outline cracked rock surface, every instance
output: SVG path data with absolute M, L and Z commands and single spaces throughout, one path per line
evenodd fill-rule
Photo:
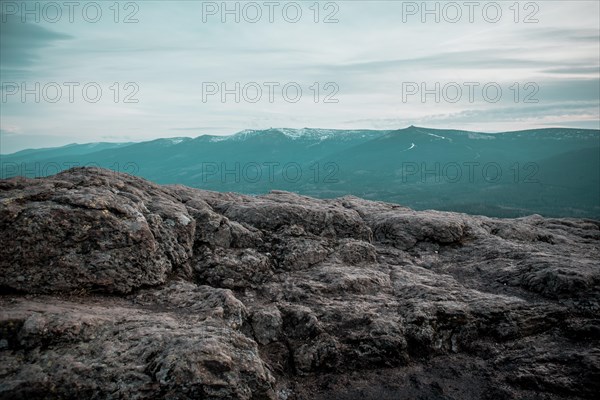
M 258 197 L 198 190 L 180 186 L 160 186 L 132 176 L 94 168 L 77 168 L 43 179 L 16 178 L 0 181 L 0 398 L 133 399 L 283 399 L 593 399 L 600 391 L 600 221 L 577 219 L 550 219 L 535 215 L 518 219 L 499 219 L 436 211 L 415 211 L 401 206 L 349 197 L 319 200 L 279 191 Z

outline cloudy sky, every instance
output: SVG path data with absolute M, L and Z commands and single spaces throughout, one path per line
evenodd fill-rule
M 423 7 L 422 2 L 379 1 L 293 2 L 228 2 L 224 11 L 222 2 L 178 1 L 148 1 L 120 2 L 117 8 L 114 1 L 78 2 L 73 7 L 64 2 L 16 2 L 1 0 L 0 43 L 1 104 L 0 153 L 10 153 L 22 149 L 101 141 L 140 141 L 160 137 L 195 136 L 203 134 L 229 134 L 245 129 L 287 127 L 399 129 L 412 124 L 430 127 L 466 129 L 491 132 L 552 126 L 600 128 L 600 2 L 554 1 L 518 2 L 510 1 L 465 3 L 429 2 Z

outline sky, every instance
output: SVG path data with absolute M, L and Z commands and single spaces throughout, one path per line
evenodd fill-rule
M 0 1 L 0 153 L 5 154 L 28 148 L 53 147 L 71 143 L 144 141 L 156 138 L 230 134 L 246 129 L 266 129 L 270 127 L 352 129 L 397 129 L 412 125 L 491 132 L 547 127 L 574 127 L 600 129 L 600 1 L 403 2 L 399 1 L 226 1 L 95 1 Z

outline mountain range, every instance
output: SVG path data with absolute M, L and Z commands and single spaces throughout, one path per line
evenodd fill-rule
M 600 130 L 554 128 L 494 133 L 434 129 L 411 126 L 402 130 L 365 130 L 287 129 L 247 130 L 228 136 L 205 135 L 197 137 L 166 138 L 137 143 L 104 143 L 76 144 L 50 149 L 32 149 L 1 156 L 1 179 L 21 175 L 36 177 L 51 175 L 74 166 L 98 166 L 142 177 L 161 184 L 180 184 L 208 190 L 261 194 L 276 189 L 322 198 L 332 198 L 350 194 L 368 199 L 399 203 L 418 210 L 434 209 L 500 217 L 516 217 L 533 214 L 555 217 L 600 217 Z

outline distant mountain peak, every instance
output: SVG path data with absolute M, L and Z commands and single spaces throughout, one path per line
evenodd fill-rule
M 293 140 L 301 139 L 324 140 L 332 138 L 341 134 L 346 134 L 352 131 L 346 131 L 329 129 L 311 128 L 304 128 L 299 128 L 301 129 L 291 128 L 272 128 L 261 130 L 247 129 L 230 136 L 223 137 L 223 140 L 243 140 L 260 135 L 266 135 L 270 133 L 274 133 L 283 135 Z

